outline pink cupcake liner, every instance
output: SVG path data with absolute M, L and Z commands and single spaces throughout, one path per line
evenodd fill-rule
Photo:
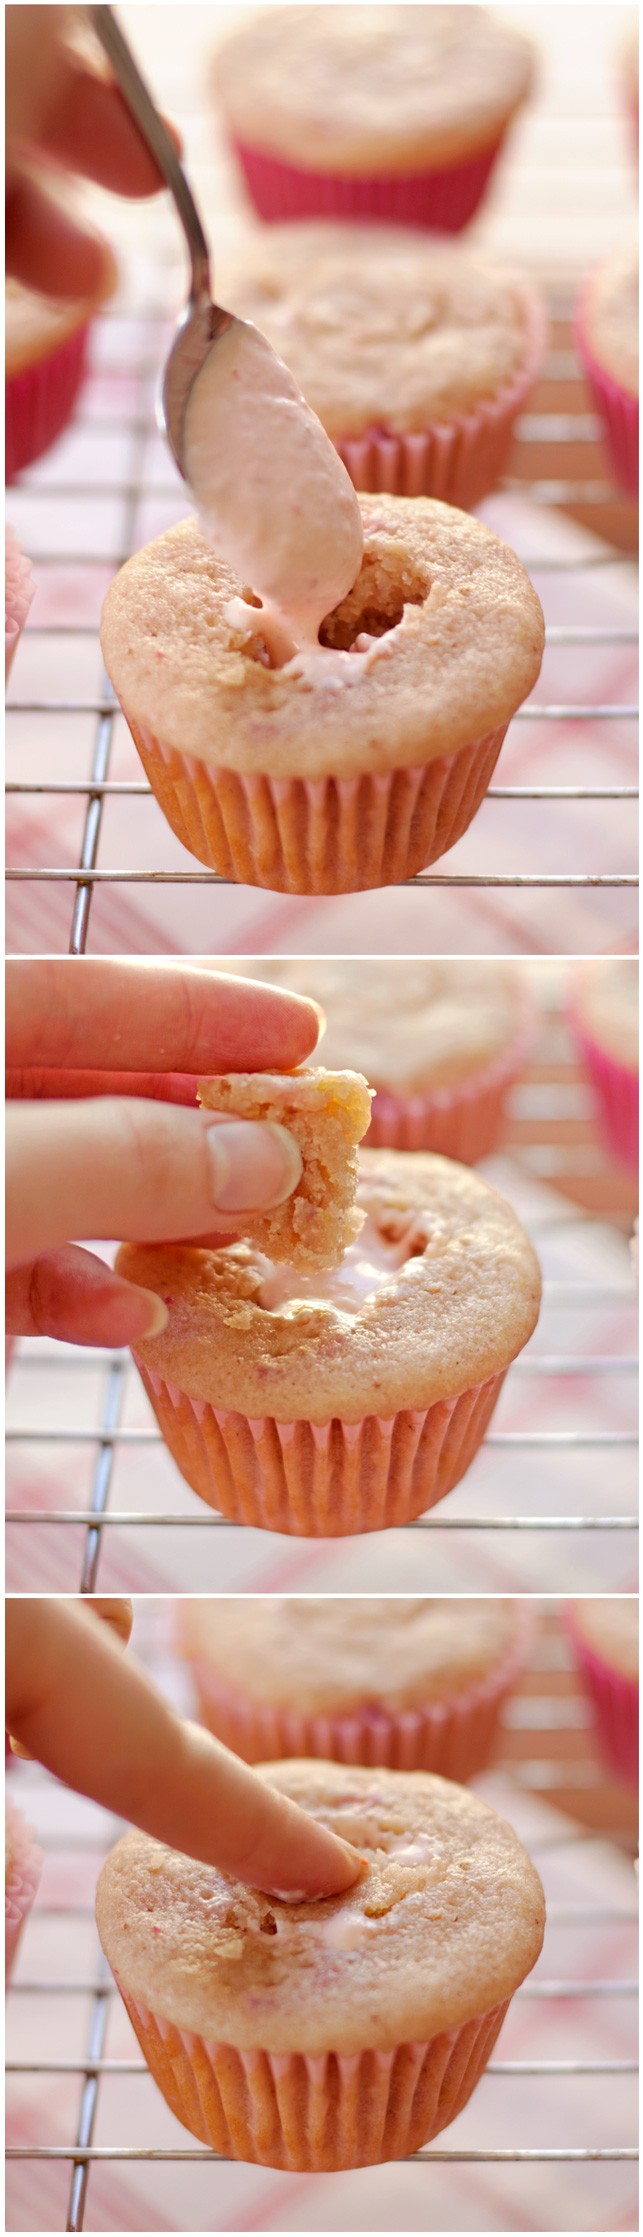
M 491 143 L 460 161 L 433 169 L 425 168 L 392 173 L 347 174 L 309 170 L 262 151 L 233 136 L 231 143 L 251 198 L 261 218 L 269 222 L 319 218 L 343 221 L 368 220 L 452 234 L 467 226 L 482 200 L 506 135 L 506 126 Z
M 84 375 L 89 327 L 88 322 L 74 331 L 50 354 L 19 372 L 9 375 L 5 384 L 5 478 L 8 483 L 45 452 L 60 434 L 70 418 Z
M 32 1906 L 39 1882 L 42 1863 L 42 1856 L 31 1830 L 19 1811 L 12 1804 L 6 1803 L 6 1815 L 11 1837 L 12 1859 L 5 1881 L 5 1985 L 9 1982 L 25 1920 Z
M 295 2172 L 323 2173 L 373 2165 L 411 2153 L 437 2135 L 463 2109 L 488 2061 L 507 2010 L 507 2002 L 465 2024 L 421 2042 L 403 2043 L 390 2050 L 365 2049 L 350 2055 L 330 2050 L 317 2056 L 239 2050 L 179 2028 L 153 2012 L 115 1975 L 116 1983 L 151 2072 L 176 2117 L 205 2144 L 225 2157 Z
M 424 430 L 403 435 L 383 427 L 372 427 L 359 436 L 332 439 L 357 490 L 388 493 L 409 497 L 426 495 L 469 510 L 492 489 L 504 471 L 516 418 L 533 385 L 543 353 L 545 337 L 544 315 L 535 296 L 526 300 L 527 318 L 526 353 L 521 367 L 493 398 L 482 399 L 476 407 L 458 416 L 450 425 L 429 422 Z
M 635 1173 L 638 1169 L 639 1145 L 639 1076 L 605 1051 L 587 1031 L 572 1008 L 569 1014 L 571 1027 L 576 1039 L 596 1097 L 597 1120 L 606 1145 L 615 1158 Z
M 616 479 L 628 495 L 638 502 L 639 486 L 639 399 L 628 393 L 598 361 L 589 344 L 584 323 L 585 299 L 578 306 L 575 323 L 575 338 L 586 376 L 602 423 L 611 465 Z
M 27 617 L 33 597 L 35 586 L 29 561 L 23 553 L 11 528 L 6 523 L 5 528 L 5 681 L 7 681 L 19 639 Z
M 123 711 L 156 799 L 179 840 L 197 859 L 231 880 L 282 892 L 311 895 L 348 893 L 402 882 L 444 854 L 466 830 L 486 794 L 508 725 L 504 725 L 452 755 L 431 760 L 426 766 L 352 778 L 288 779 L 241 775 L 176 751 L 134 720 L 123 705 Z
M 594 1714 L 597 1741 L 605 1763 L 618 1779 L 631 1788 L 637 1789 L 639 1781 L 639 1681 L 629 1679 L 609 1666 L 588 1643 L 576 1627 L 573 1612 L 567 1609 L 566 1623 L 573 1650 Z
M 533 1019 L 531 1004 L 526 1001 L 521 1022 L 504 1051 L 454 1088 L 438 1088 L 400 1097 L 387 1088 L 377 1089 L 365 1145 L 429 1151 L 471 1166 L 491 1153 L 502 1136 L 507 1094 L 524 1067 L 532 1041 Z
M 401 1526 L 438 1502 L 465 1474 L 479 1447 L 502 1386 L 504 1372 L 454 1398 L 442 1400 L 422 1411 L 402 1410 L 387 1419 L 373 1414 L 354 1424 L 335 1418 L 322 1425 L 263 1417 L 255 1419 L 193 1399 L 148 1369 L 134 1351 L 133 1355 L 170 1452 L 189 1485 L 205 1503 L 233 1521 L 285 1534 L 317 1538 L 340 1537 Z
M 424 1770 L 464 1784 L 487 1765 L 494 1751 L 502 1703 L 520 1678 L 531 1624 L 523 1619 L 513 1646 L 496 1667 L 452 1698 L 392 1711 L 377 1701 L 367 1701 L 349 1710 L 312 1714 L 287 1706 L 255 1701 L 227 1686 L 202 1658 L 189 1659 L 203 1722 L 229 1747 L 249 1763 L 295 1757 L 312 1758 L 405 1771 Z

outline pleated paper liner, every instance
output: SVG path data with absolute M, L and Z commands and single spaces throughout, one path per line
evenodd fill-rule
M 331 2050 L 318 2056 L 242 2051 L 175 2027 L 129 1995 L 126 1984 L 116 1976 L 118 1988 L 151 2072 L 172 2111 L 190 2132 L 223 2156 L 294 2172 L 324 2173 L 373 2165 L 414 2152 L 442 2131 L 463 2109 L 488 2061 L 507 2010 L 507 2003 L 427 2042 L 403 2043 L 391 2050 L 365 2050 L 348 2056 Z
M 450 756 L 433 759 L 423 767 L 348 778 L 332 777 L 316 780 L 245 775 L 175 750 L 133 719 L 124 705 L 123 711 L 155 796 L 179 840 L 196 858 L 227 879 L 276 891 L 305 895 L 349 893 L 397 883 L 416 874 L 450 849 L 466 830 L 486 794 L 508 725 L 504 725 Z
M 424 1410 L 403 1410 L 386 1419 L 373 1414 L 354 1424 L 335 1419 L 319 1427 L 309 1422 L 254 1419 L 188 1396 L 151 1371 L 133 1354 L 166 1443 L 183 1476 L 205 1503 L 231 1520 L 282 1533 L 316 1538 L 339 1537 L 401 1526 L 439 1502 L 465 1474 L 479 1448 L 502 1386 L 505 1372 Z

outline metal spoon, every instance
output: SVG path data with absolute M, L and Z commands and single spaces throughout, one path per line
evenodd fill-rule
M 190 261 L 190 291 L 164 371 L 159 404 L 159 420 L 181 475 L 185 480 L 184 447 L 185 416 L 189 392 L 214 342 L 235 322 L 233 314 L 212 302 L 209 253 L 207 240 L 183 166 L 109 4 L 89 7 L 88 15 L 131 113 L 170 190 L 184 234 Z

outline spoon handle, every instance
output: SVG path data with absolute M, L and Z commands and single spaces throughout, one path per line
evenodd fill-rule
M 110 5 L 89 6 L 88 15 L 131 113 L 171 192 L 186 239 L 191 269 L 190 304 L 195 307 L 211 303 L 211 291 L 208 244 L 186 175 L 169 134 L 144 81 Z

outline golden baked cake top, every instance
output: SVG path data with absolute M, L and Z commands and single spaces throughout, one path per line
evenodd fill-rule
M 283 1598 L 268 1596 L 239 1599 L 187 1599 L 177 1603 L 178 1642 L 187 1657 L 202 1661 L 223 1683 L 254 1702 L 281 1707 L 295 1706 L 300 1713 L 311 1715 L 347 1711 L 373 1701 L 394 1711 L 457 1698 L 499 1666 L 516 1649 L 522 1621 L 517 1604 L 505 1598 Z
M 300 224 L 258 229 L 220 269 L 220 296 L 237 314 L 255 323 L 287 365 L 329 434 L 339 439 L 383 425 L 398 433 L 418 432 L 430 422 L 449 425 L 499 393 L 516 375 L 534 346 L 536 318 L 533 293 L 522 276 L 490 267 L 465 250 L 398 229 Z
M 125 1276 L 164 1297 L 169 1323 L 158 1337 L 137 1343 L 137 1356 L 147 1369 L 193 1397 L 255 1417 L 324 1422 L 336 1416 L 350 1423 L 373 1413 L 388 1417 L 404 1407 L 426 1407 L 502 1373 L 526 1342 L 538 1319 L 541 1276 L 534 1250 L 511 1207 L 472 1170 L 429 1154 L 361 1150 L 356 1204 L 367 1214 L 361 1233 L 333 1274 L 307 1276 L 274 1265 L 245 1241 L 214 1252 L 191 1247 L 122 1245 L 116 1263 Z
M 230 128 L 239 138 L 306 168 L 367 174 L 372 170 L 402 171 L 452 161 L 492 142 L 531 90 L 535 52 L 529 42 L 480 6 L 314 6 L 266 8 L 229 34 L 219 45 L 213 64 L 213 84 Z
M 244 587 L 207 546 L 195 519 L 179 523 L 130 559 L 113 580 L 103 608 L 101 640 L 108 671 L 129 716 L 177 750 L 243 773 L 312 779 L 420 766 L 505 726 L 538 677 L 545 640 L 541 604 L 518 557 L 484 523 L 436 500 L 361 496 L 365 553 L 357 584 L 321 629 L 322 642 L 352 656 L 340 665 L 298 657 L 276 670 L 263 665 L 258 637 L 228 610 Z

